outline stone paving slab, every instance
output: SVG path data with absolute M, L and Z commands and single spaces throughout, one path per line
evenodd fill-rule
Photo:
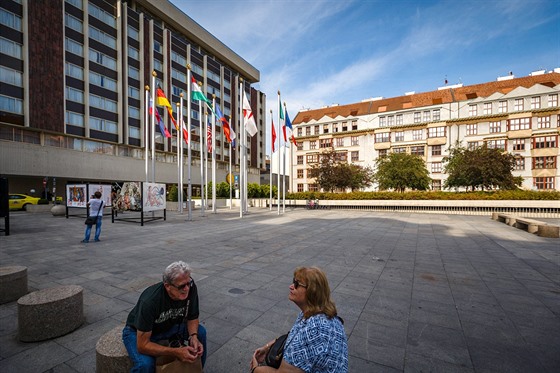
M 0 372 L 95 372 L 95 342 L 107 331 L 122 324 L 143 289 L 161 279 L 161 272 L 171 261 L 184 260 L 190 263 L 199 288 L 202 322 L 208 330 L 208 358 L 205 373 L 247 373 L 253 349 L 291 328 L 299 309 L 286 298 L 293 271 L 299 265 L 317 265 L 326 271 L 339 313 L 344 319 L 349 343 L 349 372 L 560 372 L 560 240 L 539 237 L 491 220 L 489 216 L 470 216 L 330 210 L 288 210 L 280 216 L 266 209 L 253 209 L 242 220 L 236 210 L 222 209 L 202 217 L 196 209 L 191 222 L 186 222 L 186 215 L 168 211 L 166 221 L 159 220 L 141 225 L 127 222 L 111 223 L 109 216 L 104 217 L 100 243 L 81 244 L 84 226 L 81 218 L 54 217 L 49 213 L 11 213 L 11 236 L 0 236 L 0 264 L 28 266 L 29 291 L 64 285 L 81 285 L 84 289 L 84 325 L 68 335 L 43 342 L 24 343 L 17 340 L 17 309 L 15 301 L 0 306 Z

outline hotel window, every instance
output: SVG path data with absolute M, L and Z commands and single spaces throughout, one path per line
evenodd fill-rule
M 395 132 L 395 141 L 397 142 L 404 141 L 404 131 L 398 131 L 400 132 Z
M 304 190 L 304 184 L 300 183 L 298 183 L 297 186 L 297 191 L 299 192 L 303 192 Z
M 314 126 L 314 134 L 317 135 L 319 134 L 319 125 L 315 125 L 317 126 Z
M 323 134 L 328 134 L 329 132 L 329 127 L 331 127 L 327 124 L 323 125 Z
M 65 116 L 65 120 L 66 124 L 71 125 L 78 127 L 84 127 L 84 115 L 82 114 L 69 111 L 66 111 Z
M 89 14 L 100 20 L 110 26 L 114 28 L 116 28 L 116 18 L 113 14 L 109 13 L 102 9 L 89 2 L 88 10 Z
M 308 126 L 306 127 L 305 128 L 306 136 L 310 136 L 311 134 L 311 128 L 312 127 Z
M 554 107 L 558 106 L 558 94 L 552 94 L 548 96 L 548 107 Z
M 90 48 L 89 51 L 89 60 L 104 66 L 110 69 L 115 70 L 116 70 L 117 64 L 115 59 L 104 54 L 100 52 Z
M 116 49 L 116 38 L 90 25 L 89 28 L 89 36 L 93 39 L 103 44 L 112 48 L 112 49 Z
M 301 140 L 300 142 L 296 142 L 296 147 L 298 151 L 304 150 L 303 149 L 303 143 Z
M 96 95 L 90 94 L 89 96 L 89 100 L 90 106 L 105 110 L 111 112 L 117 112 L 117 103 L 114 101 L 107 98 L 98 96 Z
M 342 125 L 342 131 L 344 132 L 348 130 L 348 127 L 347 122 L 343 122 Z
M 478 124 L 468 124 L 466 127 L 466 134 L 467 136 L 472 135 L 477 135 L 478 133 Z
M 308 184 L 308 190 L 310 191 L 314 191 L 314 192 L 318 191 L 318 185 L 316 184 Z
M 386 142 L 390 142 L 390 133 L 386 132 L 387 133 L 379 133 L 375 134 L 375 142 L 378 143 Z
M 469 105 L 468 111 L 468 115 L 471 117 L 473 116 L 477 116 L 477 105 Z
M 424 122 L 428 122 L 431 121 L 431 112 L 429 111 L 424 111 L 423 114 L 423 120 Z
M 531 109 L 540 109 L 541 107 L 541 100 L 540 96 L 534 96 L 536 97 L 531 97 Z
M 297 129 L 297 136 L 300 137 L 301 137 L 303 133 L 302 131 L 303 131 L 301 127 L 300 127 L 298 128 Z
M 403 123 L 403 116 L 402 114 L 398 114 L 397 116 L 396 114 L 396 123 L 397 127 L 398 125 L 402 125 Z
M 65 50 L 69 52 L 77 55 L 83 57 L 83 45 L 71 39 L 67 38 L 65 40 Z
M 330 139 L 320 139 L 320 148 L 328 148 L 332 147 L 332 138 Z
M 422 140 L 423 138 L 423 130 L 419 129 L 420 130 L 413 130 L 412 133 L 413 140 Z
M 424 156 L 425 152 L 425 147 L 423 146 L 411 146 L 410 148 L 412 156 L 413 155 Z
M 512 119 L 508 120 L 508 130 L 510 131 L 531 129 L 531 118 L 519 118 L 517 119 Z
M 176 70 L 177 69 L 172 68 L 172 78 L 173 78 L 185 84 L 187 83 L 187 78 L 186 74 Z
M 533 160 L 533 169 L 555 169 L 556 167 L 556 156 L 544 156 L 542 157 L 534 157 Z
M 435 109 L 434 111 L 433 109 L 432 115 L 433 121 L 440 121 L 440 111 L 439 109 Z
M 343 147 L 344 145 L 344 138 L 336 138 L 336 147 Z
M 66 99 L 70 101 L 81 103 L 83 104 L 84 102 L 84 95 L 83 91 L 74 88 L 68 87 L 66 87 Z
M 0 110 L 3 111 L 19 114 L 23 114 L 23 101 L 19 99 L 14 98 L 1 95 L 0 96 Z
M 555 189 L 554 182 L 555 177 L 535 177 L 534 180 L 534 186 L 535 186 L 537 190 L 551 190 Z
M 65 2 L 70 4 L 74 6 L 79 9 L 83 9 L 82 4 L 82 0 L 65 0 Z
M 442 171 L 442 163 L 440 162 L 435 162 L 431 164 L 431 172 L 434 173 L 441 173 Z
M 483 106 L 483 115 L 488 115 L 492 114 L 492 103 L 484 103 Z
M 358 125 L 356 120 L 353 120 L 352 123 L 352 130 L 356 130 L 358 129 Z
M 140 139 L 140 130 L 138 127 L 130 126 L 128 127 L 129 137 L 136 139 Z
M 396 147 L 392 149 L 392 152 L 395 153 L 406 153 L 406 147 Z
M 388 116 L 387 119 L 387 125 L 389 126 L 393 126 L 394 124 L 394 116 Z
M 494 122 L 490 122 L 489 126 L 490 130 L 490 133 L 497 133 L 501 132 L 501 123 L 500 121 L 496 121 Z
M 129 65 L 128 68 L 128 76 L 131 78 L 138 80 L 140 80 L 140 74 L 139 69 L 137 69 Z
M 117 123 L 108 120 L 92 117 L 90 117 L 89 122 L 90 129 L 110 133 L 116 134 L 117 132 Z
M 187 61 L 185 57 L 174 51 L 172 51 L 171 54 L 172 61 L 174 61 L 178 63 L 178 64 L 182 66 L 186 66 L 187 65 Z
M 335 153 L 334 157 L 335 161 L 340 162 L 347 162 L 347 152 L 345 151 L 341 151 L 343 152 L 339 152 Z
M 467 149 L 470 150 L 476 150 L 474 149 L 478 148 L 478 142 L 474 141 L 475 142 L 468 142 L 467 145 Z
M 153 63 L 155 71 L 156 70 L 163 72 L 163 63 L 160 61 L 154 58 Z
M 157 41 L 154 41 L 154 51 L 161 53 L 162 53 L 162 48 L 161 44 Z
M 352 151 L 351 154 L 351 161 L 354 162 L 360 161 L 359 160 L 359 151 Z
M 22 45 L 4 38 L 0 38 L 0 52 L 18 59 L 22 59 Z
M 512 151 L 524 151 L 525 149 L 525 139 L 513 139 L 512 142 Z
M 319 161 L 319 154 L 309 154 L 306 156 L 307 164 L 318 163 Z M 303 159 L 302 162 L 301 164 L 303 164 Z
M 90 83 L 94 85 L 108 89 L 108 90 L 117 91 L 117 83 L 116 81 L 105 76 L 94 72 L 90 71 L 89 75 Z
M 11 85 L 19 87 L 23 87 L 23 73 L 0 65 L 0 81 Z M 83 72 L 82 77 L 83 79 Z M 68 68 L 68 62 L 67 65 Z M 74 66 L 76 65 L 71 65 Z
M 525 158 L 521 157 L 515 157 L 514 160 L 514 170 L 520 171 L 525 170 Z
M 134 28 L 130 25 L 128 25 L 127 28 L 128 37 L 129 37 L 135 40 L 139 40 L 139 31 Z
M 136 60 L 139 60 L 139 50 L 131 46 L 128 46 L 128 57 L 130 57 Z
M 140 110 L 137 108 L 132 106 L 128 106 L 128 116 L 131 118 L 140 119 Z
M 297 158 L 297 164 L 299 165 L 303 165 L 303 157 L 302 155 L 298 155 Z
M 491 149 L 497 149 L 506 150 L 506 140 L 504 139 L 500 139 L 498 140 L 488 140 L 487 143 L 487 147 Z
M 379 117 L 379 126 L 381 127 L 385 127 L 386 125 L 386 117 Z
M 441 180 L 432 180 L 432 190 L 437 190 L 437 191 L 441 190 L 442 184 L 441 185 Z
M 7 11 L 7 10 L 0 8 L 0 24 L 4 25 L 10 28 L 14 29 L 18 31 L 22 31 L 22 27 L 21 18 L 15 14 Z
M 499 101 L 498 106 L 498 113 L 507 113 L 507 101 Z
M 388 151 L 387 149 L 383 149 L 378 151 L 378 156 L 379 158 L 384 157 L 386 157 L 388 155 Z
M 514 104 L 514 110 L 516 111 L 520 111 L 524 110 L 524 99 L 522 98 L 518 98 L 520 99 L 515 99 Z
M 65 26 L 80 33 L 83 33 L 83 24 L 81 20 L 68 14 L 65 14 Z
M 428 128 L 428 138 L 443 137 L 447 136 L 446 135 L 446 127 L 431 127 L 433 128 Z
M 537 127 L 538 129 L 551 128 L 551 118 L 550 116 L 546 116 L 544 117 L 537 117 Z
M 440 145 L 435 145 L 433 146 L 432 147 L 432 156 L 441 156 L 442 154 L 442 146 Z
M 414 123 L 421 123 L 421 112 L 414 112 Z
M 351 139 L 351 146 L 355 146 L 359 145 L 359 137 L 357 136 L 352 136 Z
M 297 178 L 303 178 L 304 170 L 302 169 L 298 169 L 297 172 Z
M 313 140 L 314 141 L 310 141 L 309 144 L 309 149 L 313 150 L 316 149 L 317 145 L 317 141 Z

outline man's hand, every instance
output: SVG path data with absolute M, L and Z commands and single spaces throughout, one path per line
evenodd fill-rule
M 192 346 L 185 346 L 187 347 L 174 348 L 175 351 L 176 349 L 176 358 L 183 362 L 193 363 L 198 357 L 197 352 Z
M 192 334 L 189 340 L 189 346 L 193 348 L 195 352 L 197 357 L 200 356 L 202 356 L 203 352 L 203 346 L 198 339 L 196 334 Z

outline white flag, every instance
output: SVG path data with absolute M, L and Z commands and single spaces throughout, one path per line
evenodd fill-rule
M 258 132 L 256 124 L 251 108 L 251 107 L 247 98 L 245 92 L 243 92 L 243 114 L 244 118 L 245 128 L 247 132 L 251 137 L 255 135 Z

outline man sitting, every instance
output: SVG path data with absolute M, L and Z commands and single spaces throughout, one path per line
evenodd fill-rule
M 178 261 L 168 265 L 163 274 L 163 281 L 149 287 L 142 292 L 137 303 L 128 316 L 125 328 L 123 330 L 123 341 L 134 366 L 130 372 L 155 372 L 156 356 L 172 356 L 184 362 L 193 362 L 200 356 L 204 366 L 206 355 L 206 330 L 199 322 L 199 304 L 197 288 L 191 276 L 191 269 L 186 262 Z M 159 344 L 166 340 L 170 341 L 165 345 Z

